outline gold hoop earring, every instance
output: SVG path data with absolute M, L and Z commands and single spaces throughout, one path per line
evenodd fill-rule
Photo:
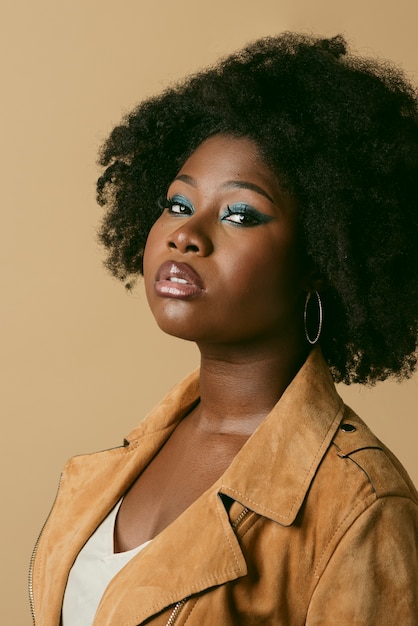
M 317 298 L 318 310 L 318 329 L 315 338 L 311 339 L 309 335 L 307 324 L 307 312 L 308 304 L 313 293 L 308 292 L 306 296 L 304 310 L 304 326 L 305 336 L 307 340 L 311 345 L 315 345 L 318 341 L 320 337 L 322 329 L 323 317 L 323 311 L 321 299 L 318 291 L 314 291 Z

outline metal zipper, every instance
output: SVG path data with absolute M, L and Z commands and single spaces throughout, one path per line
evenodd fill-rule
M 51 515 L 56 502 L 61 485 L 63 476 L 63 471 L 60 475 L 55 497 L 51 506 L 50 510 L 40 531 L 34 547 L 32 553 L 29 566 L 28 581 L 28 587 L 30 607 L 32 618 L 33 626 L 36 626 L 36 621 L 34 605 L 33 586 L 33 572 L 34 562 L 41 537 L 47 523 Z M 100 452 L 113 451 L 111 450 L 128 447 L 130 444 L 129 440 L 124 439 L 123 445 L 116 446 L 105 449 Z M 98 453 L 96 452 L 92 452 L 91 455 Z M 86 455 L 75 455 L 78 456 L 88 456 Z
M 252 511 L 249 508 L 245 507 L 238 516 L 231 524 L 235 532 L 236 532 L 238 528 L 241 524 Z
M 173 626 L 173 625 L 181 612 L 186 602 L 187 598 L 176 603 L 172 612 L 166 624 L 166 626 Z
M 54 499 L 47 517 L 44 522 L 38 536 L 34 547 L 32 553 L 30 561 L 28 577 L 28 587 L 29 595 L 30 607 L 32 618 L 33 626 L 36 626 L 35 610 L 34 606 L 33 585 L 33 573 L 34 563 L 40 539 L 54 507 L 57 499 L 59 490 L 61 485 L 63 473 L 60 474 L 58 485 Z
M 170 616 L 165 626 L 173 626 L 181 612 L 187 600 L 187 598 L 176 603 Z M 244 521 L 252 512 L 249 508 L 245 507 L 238 516 L 231 524 L 235 532 L 236 532 L 238 528 Z

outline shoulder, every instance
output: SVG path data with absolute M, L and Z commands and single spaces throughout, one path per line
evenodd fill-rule
M 405 469 L 396 457 L 373 433 L 356 413 L 345 405 L 344 417 L 334 437 L 331 445 L 327 453 L 327 457 L 334 457 L 335 464 L 340 465 L 347 461 L 352 467 L 353 475 L 356 479 L 358 484 L 368 485 L 377 499 L 389 496 L 407 497 L 418 504 L 418 493 Z
M 350 552 L 355 545 L 373 545 L 379 550 L 389 542 L 394 550 L 402 544 L 402 550 L 413 550 L 418 536 L 418 494 L 406 471 L 398 460 L 349 407 L 345 407 L 343 418 L 318 468 L 307 497 L 303 513 L 312 523 L 316 536 L 321 538 L 322 552 L 317 568 L 318 576 L 338 547 L 347 543 Z
M 350 623 L 369 623 L 387 625 L 395 623 L 415 625 L 418 608 L 418 494 L 406 471 L 398 460 L 351 409 L 346 407 L 343 419 L 319 467 L 305 506 L 315 519 L 315 534 L 320 537 L 321 546 L 314 573 L 318 583 L 310 605 L 307 624 Z M 324 605 L 328 609 L 324 615 Z
M 339 524 L 344 516 L 351 520 L 379 501 L 391 499 L 391 506 L 399 506 L 401 500 L 406 500 L 416 513 L 418 525 L 418 493 L 407 472 L 395 455 L 378 439 L 358 415 L 345 405 L 343 417 L 319 465 L 311 485 L 307 500 L 307 507 L 319 510 L 326 506 L 328 523 Z

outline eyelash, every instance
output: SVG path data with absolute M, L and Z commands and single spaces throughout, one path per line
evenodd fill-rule
M 242 203 L 238 203 L 231 206 L 227 205 L 227 208 L 221 216 L 221 220 L 229 221 L 233 225 L 244 227 L 248 227 L 255 226 L 269 222 L 273 218 L 260 212 L 248 205 Z M 232 220 L 228 220 L 226 219 L 231 216 L 242 218 L 238 221 Z
M 179 196 L 174 196 L 173 198 L 169 198 L 165 200 L 164 208 L 172 215 L 184 216 L 185 215 L 192 215 L 194 212 L 194 208 L 191 204 L 187 199 Z M 189 211 L 189 214 L 184 211 L 173 211 L 174 206 L 182 207 L 180 208 Z
M 260 212 L 248 205 L 243 203 L 238 203 L 231 206 L 229 204 L 220 217 L 220 221 L 225 221 L 234 226 L 241 227 L 250 227 L 255 226 L 269 222 L 273 217 Z M 194 207 L 185 197 L 175 196 L 172 198 L 168 198 L 165 202 L 164 208 L 173 216 L 188 216 L 194 214 Z M 238 220 L 227 219 L 231 216 L 238 217 Z M 173 207 L 179 207 L 180 211 L 174 211 Z

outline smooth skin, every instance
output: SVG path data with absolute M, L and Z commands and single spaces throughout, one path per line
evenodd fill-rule
M 319 288 L 321 281 L 302 253 L 298 235 L 297 208 L 293 199 L 281 189 L 278 180 L 260 156 L 252 140 L 217 134 L 202 143 L 185 163 L 167 191 L 167 207 L 151 229 L 144 254 L 144 281 L 149 305 L 160 328 L 169 334 L 196 342 L 201 353 L 200 402 L 180 423 L 162 448 L 125 495 L 117 518 L 115 530 L 115 552 L 128 550 L 156 536 L 220 477 L 245 442 L 276 403 L 304 361 L 309 351 L 303 328 L 303 310 L 306 293 Z M 178 282 L 177 263 L 195 272 L 199 278 L 198 288 L 190 287 L 183 278 Z M 161 270 L 161 266 L 174 268 L 169 278 Z

